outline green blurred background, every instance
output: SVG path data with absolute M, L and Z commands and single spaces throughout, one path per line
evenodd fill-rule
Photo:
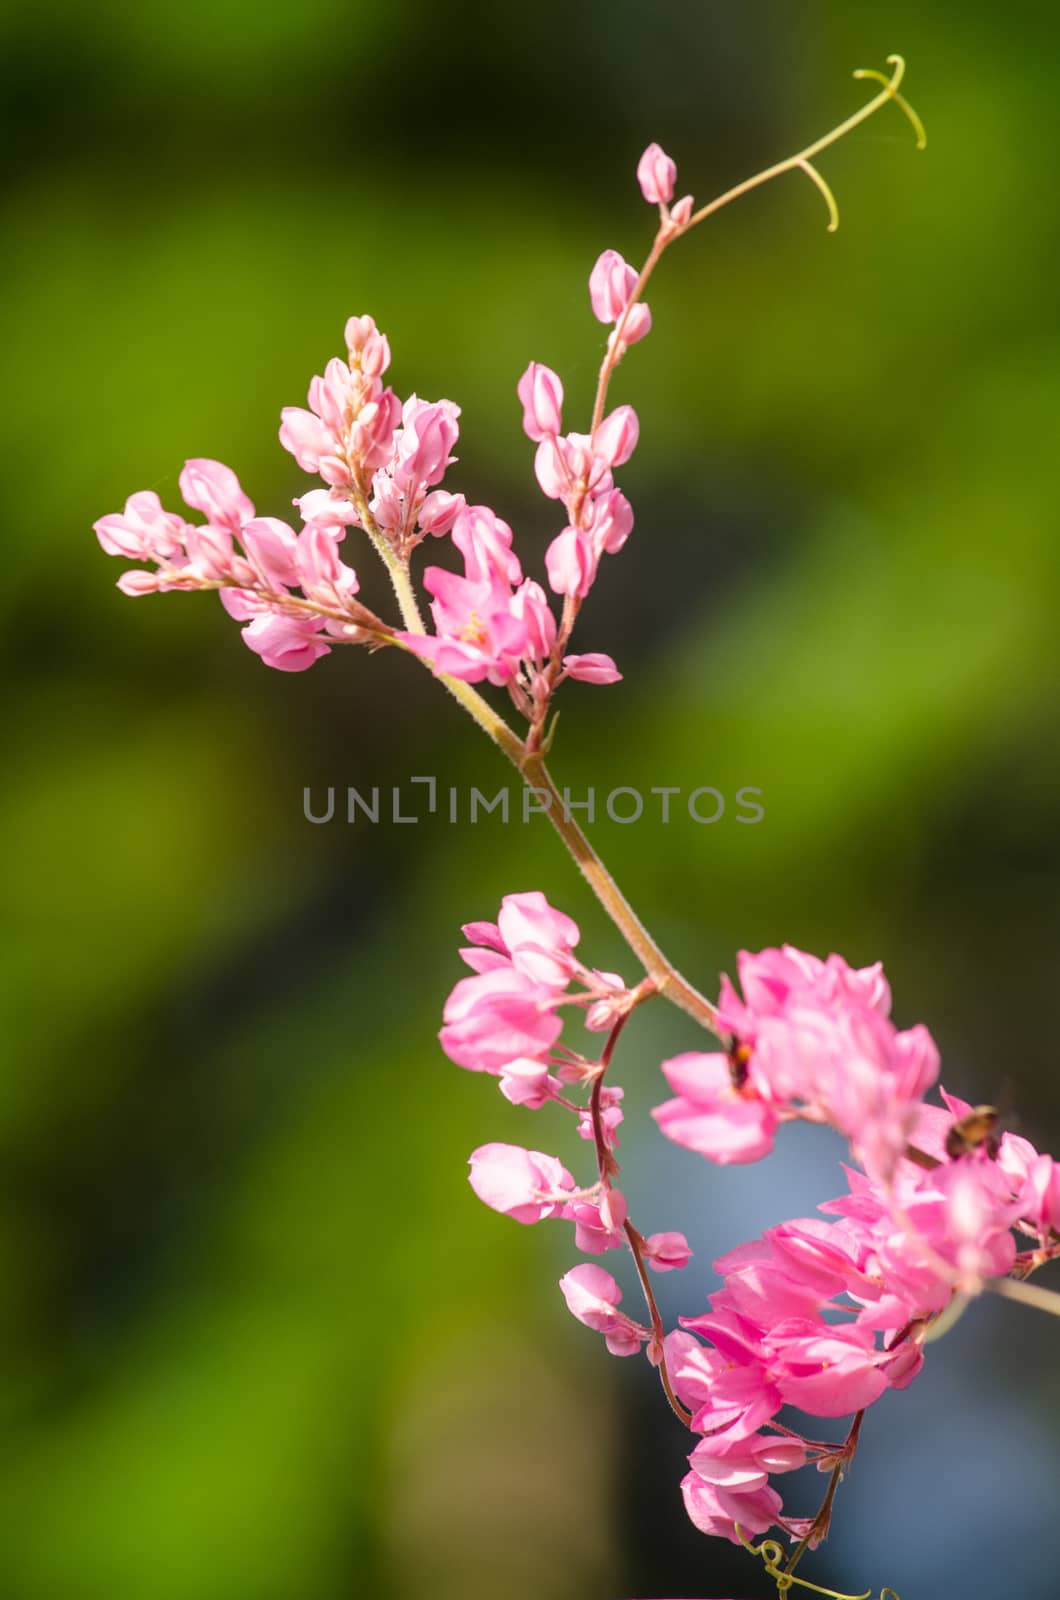
M 261 509 L 278 515 L 308 485 L 275 440 L 278 413 L 339 348 L 346 315 L 370 310 L 393 341 L 395 387 L 464 407 L 455 487 L 510 518 L 532 570 L 558 524 L 534 486 L 513 387 L 531 357 L 563 372 L 573 418 L 587 410 L 603 340 L 584 283 L 601 247 L 643 253 L 651 224 L 631 177 L 642 146 L 659 138 L 701 199 L 798 146 L 860 103 L 848 72 L 901 49 L 931 141 L 924 157 L 891 111 L 822 160 L 843 214 L 834 238 L 810 184 L 789 178 L 724 214 L 670 257 L 651 294 L 656 331 L 628 357 L 614 391 L 641 412 L 642 447 L 623 477 L 639 526 L 597 588 L 580 647 L 613 650 L 627 676 L 616 689 L 569 689 L 554 766 L 561 783 L 760 786 L 767 814 L 759 827 L 598 823 L 599 847 L 666 949 L 709 991 L 737 948 L 781 941 L 888 964 L 899 1020 L 932 1026 L 954 1091 L 996 1100 L 1046 1148 L 1060 1132 L 1052 1034 L 1058 951 L 1057 311 L 1055 14 L 1034 5 L 606 2 L 513 9 L 420 0 L 96 0 L 9 6 L 0 21 L 4 78 L 5 639 L 11 693 L 3 787 L 5 1068 L 0 1088 L 3 1304 L 2 1600 L 547 1600 L 771 1592 L 761 1573 L 685 1524 L 677 1490 L 684 1444 L 642 1364 L 610 1362 L 551 1287 L 574 1257 L 566 1230 L 521 1230 L 477 1205 L 464 1180 L 467 1152 L 490 1138 L 524 1141 L 585 1163 L 567 1128 L 519 1112 L 443 1059 L 433 1039 L 463 920 L 492 915 L 503 892 L 539 886 L 580 920 L 592 962 L 635 972 L 545 826 L 309 826 L 302 788 L 396 783 L 416 772 L 492 791 L 506 776 L 494 753 L 406 660 L 337 653 L 301 677 L 267 672 L 210 598 L 122 599 L 89 524 L 146 486 L 175 508 L 180 462 L 195 454 L 231 462 Z M 1033 1546 L 1055 1527 L 1056 1324 L 994 1302 L 972 1309 L 914 1390 L 873 1413 L 817 1581 L 929 1594 L 1056 1596 Z M 627 1185 L 646 1228 L 686 1227 L 700 1253 L 666 1295 L 671 1312 L 702 1308 L 713 1253 L 838 1190 L 837 1148 L 791 1130 L 769 1168 L 720 1175 L 657 1140 L 646 1110 L 661 1094 L 656 1062 L 698 1039 L 676 1012 L 638 1015 L 616 1074 L 628 1086 Z

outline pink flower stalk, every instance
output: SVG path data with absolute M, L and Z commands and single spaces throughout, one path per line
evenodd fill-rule
M 637 179 L 645 200 L 651 204 L 666 205 L 673 197 L 676 174 L 676 164 L 665 153 L 658 144 L 652 142 L 643 153 L 637 166 Z

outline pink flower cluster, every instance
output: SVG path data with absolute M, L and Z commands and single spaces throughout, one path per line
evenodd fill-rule
M 714 1263 L 723 1280 L 705 1312 L 685 1317 L 663 1341 L 653 1306 L 649 1325 L 620 1310 L 621 1290 L 612 1275 L 592 1263 L 571 1268 L 559 1285 L 572 1314 L 622 1357 L 648 1348 L 698 1438 L 682 1488 L 688 1513 L 697 1528 L 736 1541 L 778 1524 L 797 1537 L 812 1526 L 786 1517 L 773 1478 L 811 1462 L 828 1471 L 845 1459 L 843 1446 L 820 1444 L 777 1418 L 785 1407 L 825 1419 L 860 1413 L 889 1390 L 905 1388 L 922 1369 L 924 1338 L 957 1296 L 973 1296 L 986 1282 L 1060 1250 L 1060 1168 L 1022 1138 L 988 1138 L 993 1115 L 946 1094 L 938 1107 L 922 1101 L 938 1072 L 937 1051 L 922 1026 L 901 1032 L 889 1022 L 890 991 L 879 965 L 856 971 L 834 954 L 825 961 L 788 947 L 738 956 L 743 997 L 724 979 L 717 1018 L 729 1041 L 726 1052 L 684 1055 L 662 1065 L 677 1097 L 657 1109 L 655 1119 L 674 1141 L 722 1163 L 765 1156 L 782 1120 L 828 1121 L 846 1137 L 861 1168 L 847 1168 L 849 1193 L 820 1207 L 823 1216 L 786 1221 Z M 683 1234 L 638 1235 L 614 1179 L 615 1090 L 602 1084 L 610 1050 L 596 1063 L 559 1045 L 561 1005 L 579 1005 L 590 1027 L 616 1030 L 642 995 L 575 962 L 578 928 L 537 894 L 507 897 L 497 922 L 464 929 L 474 946 L 463 954 L 477 975 L 458 984 L 446 1008 L 442 1047 L 459 1065 L 497 1075 L 509 1100 L 536 1108 L 553 1101 L 579 1114 L 580 1132 L 596 1141 L 599 1180 L 583 1191 L 557 1157 L 507 1144 L 488 1144 L 471 1157 L 471 1185 L 484 1203 L 527 1224 L 553 1216 L 575 1222 L 577 1248 L 594 1254 L 629 1242 L 640 1262 L 662 1270 L 686 1265 L 691 1254 Z M 588 1112 L 563 1095 L 569 1083 L 592 1089 Z M 1021 1255 L 1013 1229 L 1034 1243 Z
M 356 572 L 341 561 L 338 547 L 346 532 L 340 522 L 309 519 L 298 533 L 279 518 L 259 517 L 232 470 L 216 460 L 198 459 L 186 462 L 178 483 L 186 504 L 208 518 L 205 524 L 190 524 L 181 515 L 164 510 L 153 490 L 132 494 L 123 512 L 104 516 L 93 525 L 105 553 L 154 564 L 154 571 L 141 567 L 124 572 L 117 586 L 130 597 L 172 590 L 217 590 L 228 613 L 243 623 L 244 642 L 269 665 L 283 671 L 302 671 L 338 643 L 384 643 L 389 630 L 355 598 L 359 588 Z
M 569 642 L 578 610 L 594 583 L 602 556 L 619 552 L 633 528 L 633 511 L 612 476 L 630 457 L 638 441 L 638 417 L 628 404 L 603 415 L 603 389 L 590 433 L 562 432 L 563 383 L 551 369 L 532 361 L 518 384 L 525 431 L 538 446 L 534 470 L 545 495 L 564 504 L 568 521 L 545 555 L 549 586 L 565 603 L 558 621 L 539 582 L 524 576 L 509 525 L 492 511 L 442 487 L 459 435 L 459 408 L 447 399 L 429 403 L 414 395 L 403 402 L 384 380 L 391 358 L 389 343 L 369 315 L 350 317 L 345 326 L 346 358 L 333 357 L 309 385 L 306 407 L 284 407 L 278 437 L 304 471 L 320 476 L 325 486 L 300 496 L 301 532 L 274 518 L 258 518 L 230 469 L 215 461 L 188 461 L 180 480 L 186 502 L 209 519 L 202 527 L 164 510 L 152 491 L 131 496 L 123 513 L 104 517 L 94 526 L 105 551 L 154 565 L 124 574 L 118 586 L 130 596 L 175 589 L 217 588 L 226 607 L 244 626 L 243 639 L 270 667 L 302 671 L 339 642 L 398 644 L 450 678 L 505 687 L 540 745 L 553 693 L 566 677 L 602 685 L 616 682 L 621 674 L 607 653 L 571 653 Z M 403 569 L 424 537 L 451 534 L 463 571 L 430 565 L 424 575 L 435 631 L 424 634 L 406 609 L 403 631 L 386 625 L 355 601 L 357 578 L 338 558 L 337 547 L 351 525 L 365 531 Z M 611 363 L 651 328 L 650 310 L 639 300 L 639 276 L 615 251 L 604 251 L 590 274 L 590 299 L 596 317 L 614 325 L 608 348 Z M 691 197 L 670 208 L 675 172 L 673 162 L 654 144 L 642 157 L 637 176 L 646 199 L 658 205 L 668 237 L 688 224 Z
M 581 1010 L 586 1029 L 600 1034 L 623 1022 L 637 998 L 618 975 L 587 968 L 573 954 L 581 936 L 577 925 L 537 892 L 505 896 L 496 922 L 471 923 L 462 930 L 471 943 L 461 953 L 474 975 L 458 982 L 447 1001 L 440 1039 L 447 1056 L 461 1067 L 497 1077 L 502 1094 L 512 1103 L 536 1110 L 552 1102 L 575 1115 L 578 1135 L 592 1142 L 598 1135 L 608 1153 L 614 1150 L 622 1117 L 622 1088 L 599 1084 L 594 1109 L 574 1102 L 564 1093 L 567 1086 L 591 1086 L 601 1075 L 600 1063 L 561 1042 L 563 1007 Z M 526 1224 L 556 1216 L 574 1223 L 576 1248 L 595 1255 L 625 1243 L 626 1203 L 621 1191 L 600 1180 L 581 1190 L 557 1157 L 513 1145 L 492 1142 L 472 1153 L 470 1182 L 483 1203 Z M 659 1272 L 683 1266 L 690 1256 L 683 1235 L 663 1232 L 645 1241 L 645 1258 Z
M 737 957 L 743 1000 L 725 977 L 718 1006 L 719 1025 L 732 1039 L 727 1053 L 688 1053 L 663 1063 L 663 1071 L 677 1096 L 656 1109 L 655 1117 L 667 1137 L 720 1163 L 754 1161 L 770 1151 L 779 1123 L 797 1118 L 828 1123 L 850 1140 L 856 1157 L 875 1173 L 889 1174 L 905 1147 L 917 1118 L 920 1101 L 938 1075 L 938 1053 L 929 1033 L 921 1025 L 899 1032 L 889 1020 L 890 992 L 879 965 L 855 971 L 835 954 L 824 961 L 787 947 Z

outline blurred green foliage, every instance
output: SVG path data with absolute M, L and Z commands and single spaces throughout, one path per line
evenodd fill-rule
M 582 647 L 611 649 L 628 675 L 617 689 L 570 688 L 554 766 L 569 785 L 758 785 L 767 809 L 760 828 L 597 824 L 600 850 L 676 960 L 708 988 L 738 947 L 782 940 L 888 962 L 901 1020 L 927 1019 L 962 1092 L 1007 1096 L 1044 1143 L 1060 1126 L 1050 1027 L 1058 947 L 1058 571 L 1053 443 L 1060 390 L 1051 155 L 1057 131 L 1055 20 L 1047 7 L 731 4 L 544 3 L 528 12 L 426 3 L 55 0 L 3 13 L 5 233 L 0 339 L 5 365 L 5 650 L 12 692 L 4 791 L 6 1068 L 0 1086 L 5 1281 L 1 1593 L 12 1600 L 395 1600 L 417 1593 L 557 1599 L 726 1582 L 726 1559 L 682 1527 L 619 1514 L 645 1463 L 622 1461 L 628 1392 L 546 1289 L 561 1269 L 560 1245 L 481 1214 L 462 1181 L 466 1152 L 489 1137 L 556 1141 L 443 1060 L 432 1039 L 461 921 L 490 914 L 503 892 L 538 885 L 579 918 L 594 962 L 630 966 L 544 827 L 310 827 L 302 818 L 303 786 L 393 784 L 417 771 L 492 791 L 507 774 L 407 662 L 333 656 L 302 679 L 266 673 L 209 600 L 123 601 L 88 525 L 143 486 L 175 505 L 179 463 L 197 453 L 232 463 L 262 509 L 279 514 L 303 482 L 275 441 L 276 416 L 339 345 L 344 316 L 370 309 L 392 338 L 396 387 L 463 405 L 461 460 L 451 482 L 513 520 L 532 567 L 554 527 L 532 481 L 513 386 L 531 356 L 562 370 L 573 416 L 587 407 L 602 342 L 583 284 L 599 248 L 642 252 L 650 227 L 630 175 L 642 145 L 658 137 L 701 197 L 776 158 L 859 103 L 847 72 L 901 48 L 931 147 L 919 158 L 901 118 L 884 116 L 821 162 L 839 194 L 842 228 L 831 238 L 810 185 L 787 179 L 725 214 L 673 255 L 651 293 L 656 331 L 624 364 L 615 391 L 640 409 L 643 445 L 624 480 L 640 518 L 634 539 L 600 581 Z M 631 1103 L 650 1105 L 654 1059 L 693 1040 L 672 1015 L 641 1024 Z M 646 1171 L 651 1131 L 631 1125 L 627 1159 Z

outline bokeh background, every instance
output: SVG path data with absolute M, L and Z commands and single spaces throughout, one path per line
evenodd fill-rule
M 887 113 L 821 161 L 843 210 L 835 238 L 809 184 L 788 178 L 724 214 L 670 257 L 651 294 L 656 331 L 628 357 L 614 392 L 640 409 L 643 445 L 623 478 L 640 518 L 634 539 L 601 577 L 581 646 L 614 651 L 627 675 L 617 688 L 570 687 L 554 764 L 561 783 L 761 787 L 762 825 L 596 824 L 599 847 L 666 948 L 708 990 L 739 948 L 783 941 L 888 964 L 901 1023 L 929 1022 L 954 1090 L 995 1101 L 1047 1149 L 1060 1135 L 1054 1015 L 1059 947 L 1057 404 L 1056 19 L 1044 5 L 583 0 L 511 9 L 458 0 L 42 0 L 5 7 L 0 24 L 3 76 L 4 649 L 10 687 L 2 799 L 5 1065 L 0 1087 L 2 1337 L 0 1594 L 7 1600 L 577 1600 L 772 1592 L 753 1562 L 694 1533 L 679 1506 L 684 1441 L 641 1362 L 616 1363 L 565 1312 L 554 1281 L 574 1260 L 567 1229 L 522 1230 L 478 1206 L 464 1181 L 466 1153 L 489 1138 L 524 1140 L 582 1162 L 587 1152 L 446 1062 L 433 1039 L 463 920 L 492 915 L 503 892 L 537 886 L 578 918 L 593 963 L 634 969 L 544 825 L 309 825 L 302 789 L 395 784 L 417 772 L 492 792 L 506 777 L 495 754 L 406 661 L 337 653 L 299 678 L 267 672 L 210 598 L 121 599 L 89 524 L 144 486 L 175 507 L 181 460 L 207 454 L 233 463 L 261 509 L 277 514 L 307 485 L 275 440 L 278 412 L 340 346 L 344 317 L 369 309 L 392 337 L 396 387 L 463 405 L 458 487 L 512 520 L 532 569 L 557 524 L 534 487 L 513 386 L 530 357 L 562 371 L 574 416 L 587 409 L 602 342 L 584 284 L 601 247 L 643 252 L 651 223 L 632 180 L 638 152 L 657 137 L 701 198 L 790 151 L 860 103 L 848 72 L 902 49 L 931 144 L 920 157 L 898 113 Z M 853 1591 L 890 1582 L 902 1595 L 1053 1597 L 1058 1372 L 1053 1319 L 989 1299 L 934 1349 L 924 1378 L 872 1412 L 815 1579 Z M 626 1187 L 646 1228 L 686 1227 L 697 1259 L 663 1286 L 669 1314 L 702 1307 L 720 1250 L 839 1191 L 838 1146 L 796 1128 L 766 1166 L 720 1174 L 659 1140 L 647 1119 L 663 1054 L 697 1046 L 691 1023 L 659 1006 L 636 1017 L 615 1076 L 627 1085 Z

